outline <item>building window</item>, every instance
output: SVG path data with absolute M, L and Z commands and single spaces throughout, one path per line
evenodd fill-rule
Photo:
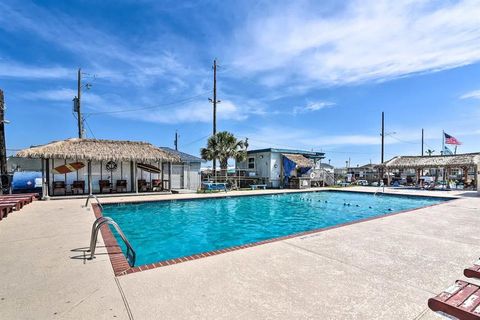
M 255 158 L 248 158 L 248 169 L 254 169 L 255 167 Z

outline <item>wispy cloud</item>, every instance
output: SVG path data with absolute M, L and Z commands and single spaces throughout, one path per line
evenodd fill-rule
M 14 62 L 8 61 L 0 61 L 0 77 L 5 78 L 19 78 L 28 80 L 51 79 L 64 79 L 70 77 L 76 76 L 73 70 L 62 67 L 56 66 L 36 66 L 20 64 Z
M 127 41 L 120 39 L 113 34 L 104 32 L 85 21 L 62 12 L 47 9 L 30 2 L 24 2 L 21 7 L 0 2 L 0 10 L 2 14 L 0 18 L 0 28 L 8 32 L 24 32 L 61 49 L 71 55 L 90 72 L 98 74 L 104 79 L 118 83 L 132 84 L 138 87 L 147 87 L 157 84 L 160 79 L 168 83 L 166 87 L 171 93 L 185 87 L 185 77 L 196 78 L 202 71 L 191 67 L 195 64 L 193 60 L 184 65 L 180 60 L 179 50 L 174 53 L 166 48 L 161 39 L 137 44 L 131 38 Z M 66 77 L 66 68 L 53 68 L 29 66 L 20 67 L 16 66 L 0 71 L 0 75 L 30 78 L 41 77 Z
M 350 1 L 341 12 L 333 15 L 322 15 L 318 6 L 323 5 L 317 2 L 294 2 L 280 9 L 269 8 L 252 15 L 245 25 L 240 27 L 232 47 L 231 59 L 235 62 L 239 72 L 246 74 L 256 74 L 262 78 L 262 83 L 271 86 L 296 83 L 313 87 L 319 85 L 338 85 L 368 81 L 381 81 L 417 73 L 438 71 L 472 63 L 480 60 L 480 8 L 478 1 L 472 0 L 439 3 L 432 1 L 371 1 Z
M 475 90 L 466 93 L 461 96 L 460 99 L 480 99 L 480 90 Z
M 304 106 L 300 106 L 294 107 L 293 112 L 295 114 L 299 114 L 317 111 L 334 106 L 335 104 L 336 103 L 325 101 L 316 101 L 314 102 L 309 102 Z

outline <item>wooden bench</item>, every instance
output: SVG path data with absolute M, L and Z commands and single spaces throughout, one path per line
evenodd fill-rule
M 255 190 L 260 188 L 266 190 L 267 185 L 265 184 L 253 184 L 255 185 L 250 185 L 251 189 L 251 190 Z

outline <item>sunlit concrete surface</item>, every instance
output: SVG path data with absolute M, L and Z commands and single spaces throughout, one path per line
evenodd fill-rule
M 479 213 L 480 201 L 475 192 L 451 191 L 418 191 L 386 188 L 385 192 L 442 196 L 456 196 L 460 199 L 435 206 L 246 249 L 115 278 L 110 263 L 101 242 L 95 260 L 85 259 L 94 216 L 92 210 L 82 207 L 86 199 L 37 201 L 10 215 L 0 225 L 0 319 L 284 319 L 436 319 L 427 307 L 427 300 L 458 279 L 463 279 L 462 270 L 476 260 L 480 253 Z M 101 198 L 102 202 L 142 200 L 175 199 L 206 196 L 199 194 Z M 258 190 L 245 192 L 228 192 L 227 196 L 268 193 L 273 191 Z M 345 189 L 351 191 L 378 191 L 382 189 L 358 187 Z M 221 193 L 212 196 L 226 196 Z

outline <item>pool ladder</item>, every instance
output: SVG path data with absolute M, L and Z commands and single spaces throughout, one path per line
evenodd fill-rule
M 97 240 L 99 230 L 102 225 L 107 224 L 114 226 L 117 232 L 120 236 L 125 244 L 127 248 L 127 253 L 126 255 L 128 263 L 132 267 L 135 265 L 136 255 L 135 251 L 117 223 L 111 218 L 107 217 L 101 217 L 97 219 L 93 223 L 91 235 L 90 246 L 89 253 L 90 251 L 90 259 L 94 258 Z
M 97 196 L 92 194 L 91 194 L 87 197 L 86 202 L 84 206 L 86 209 L 88 206 L 88 205 L 90 198 L 94 198 L 101 209 L 103 212 L 103 206 L 100 202 Z

